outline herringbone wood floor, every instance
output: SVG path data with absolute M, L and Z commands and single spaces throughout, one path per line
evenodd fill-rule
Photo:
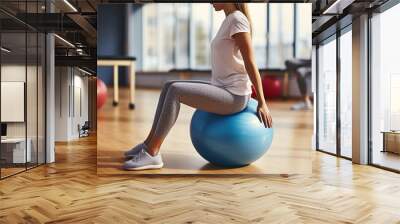
M 313 175 L 270 175 L 264 176 L 238 175 L 232 176 L 186 175 L 164 176 L 160 175 L 142 176 L 123 176 L 99 177 L 96 173 L 96 140 L 94 136 L 74 142 L 57 144 L 56 155 L 57 163 L 40 167 L 10 178 L 0 181 L 0 223 L 157 223 L 314 223 L 400 223 L 400 175 L 372 167 L 355 165 L 349 161 L 313 151 Z
M 57 145 L 57 163 L 40 167 L 10 178 L 0 181 L 0 223 L 153 223 L 362 223 L 400 223 L 400 175 L 368 166 L 352 165 L 350 161 L 315 152 L 312 175 L 228 176 L 172 176 L 100 177 L 96 175 L 96 138 L 90 137 L 81 141 Z

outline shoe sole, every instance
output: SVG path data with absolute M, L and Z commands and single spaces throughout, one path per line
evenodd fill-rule
M 163 166 L 163 162 L 162 164 L 154 165 L 148 165 L 140 167 L 130 168 L 123 168 L 126 170 L 135 171 L 144 170 L 157 169 L 161 169 Z

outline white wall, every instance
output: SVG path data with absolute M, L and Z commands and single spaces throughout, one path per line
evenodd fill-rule
M 68 90 L 69 86 L 70 78 L 68 74 L 68 67 L 56 67 L 55 70 L 55 141 L 68 141 L 69 126 L 68 122 L 69 112 L 69 102 L 68 104 L 69 99 Z
M 70 104 L 74 105 L 71 111 L 72 111 L 71 128 L 72 126 L 71 134 L 74 138 L 78 138 L 79 136 L 78 128 L 77 128 L 79 124 L 82 125 L 87 121 L 88 121 L 88 81 L 87 77 L 80 76 L 81 72 L 77 76 L 75 72 L 73 85 L 74 87 L 73 96 L 71 96 L 73 100 L 75 101 Z
M 57 141 L 68 141 L 79 138 L 78 125 L 83 125 L 85 121 L 88 121 L 88 78 L 81 75 L 84 74 L 75 68 L 67 67 L 56 67 L 56 76 L 55 111 L 55 122 L 56 126 L 55 139 Z

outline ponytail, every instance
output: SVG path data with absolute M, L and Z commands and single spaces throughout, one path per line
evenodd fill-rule
M 234 3 L 235 6 L 237 10 L 241 11 L 247 18 L 249 22 L 250 26 L 250 33 L 252 36 L 252 23 L 248 7 L 248 4 L 246 3 Z

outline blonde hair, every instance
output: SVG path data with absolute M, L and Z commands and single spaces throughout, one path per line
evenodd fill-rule
M 246 3 L 234 3 L 235 6 L 237 10 L 241 11 L 247 18 L 250 24 L 250 33 L 252 36 L 252 23 L 249 11 L 248 4 Z

